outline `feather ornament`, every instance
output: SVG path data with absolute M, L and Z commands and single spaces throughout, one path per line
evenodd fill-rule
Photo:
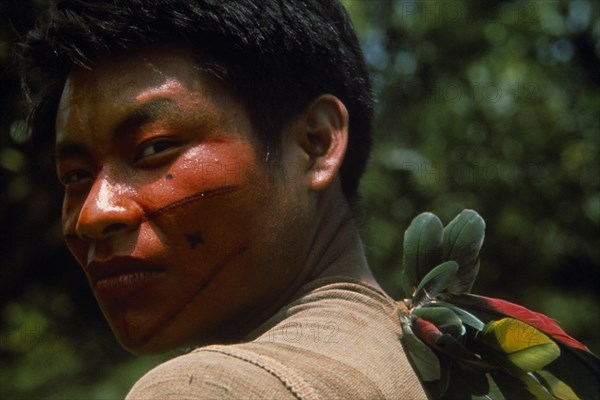
M 483 219 L 474 210 L 464 210 L 446 226 L 432 213 L 421 214 L 411 223 L 405 234 L 401 282 L 406 298 L 396 303 L 403 333 L 402 342 L 408 357 L 430 399 L 492 399 L 496 400 L 513 399 L 600 399 L 600 360 L 585 346 L 564 332 L 553 319 L 519 305 L 504 300 L 470 294 L 480 266 L 479 253 L 483 245 L 485 226 Z

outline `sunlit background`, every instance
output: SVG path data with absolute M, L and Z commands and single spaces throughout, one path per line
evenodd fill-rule
M 597 1 L 373 1 L 345 0 L 355 22 L 374 78 L 377 98 L 376 145 L 367 175 L 362 183 L 365 211 L 361 223 L 370 263 L 379 280 L 392 296 L 399 296 L 399 275 L 403 233 L 414 216 L 424 211 L 433 211 L 446 223 L 465 207 L 477 210 L 488 223 L 479 276 L 472 292 L 516 302 L 557 319 L 564 329 L 599 354 L 600 211 L 599 122 L 600 100 L 600 10 Z M 36 16 L 47 7 L 48 0 L 17 0 L 0 2 L 0 105 L 0 259 L 1 273 L 0 398 L 93 399 L 122 399 L 134 380 L 166 357 L 133 357 L 119 347 L 98 310 L 83 275 L 63 245 L 59 225 L 61 189 L 55 178 L 48 146 L 30 146 L 25 140 L 24 111 L 10 48 L 17 38 L 33 26 Z

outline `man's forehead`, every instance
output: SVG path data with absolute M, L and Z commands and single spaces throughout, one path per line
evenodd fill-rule
M 56 142 L 62 141 L 66 131 L 79 131 L 86 126 L 95 126 L 98 122 L 105 123 L 112 119 L 118 119 L 120 115 L 157 96 L 170 97 L 184 96 L 192 91 L 202 96 L 214 91 L 213 85 L 208 84 L 193 55 L 189 52 L 182 49 L 164 49 L 158 48 L 105 59 L 98 62 L 90 69 L 79 67 L 73 68 L 66 80 L 57 111 L 56 124 Z M 105 114 L 106 118 L 93 122 L 101 114 Z
M 160 47 L 98 59 L 91 68 L 74 67 L 67 78 L 61 102 L 69 101 L 77 103 L 86 99 L 97 101 L 111 101 L 115 103 L 129 103 L 134 101 L 137 94 L 142 90 L 149 87 L 159 87 L 169 81 L 173 82 L 173 76 L 182 84 L 188 87 L 194 85 L 202 75 L 194 57 L 190 52 L 182 48 L 168 49 Z

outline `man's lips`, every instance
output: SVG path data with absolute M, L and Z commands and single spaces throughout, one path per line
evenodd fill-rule
M 92 261 L 88 264 L 86 269 L 92 286 L 96 287 L 98 283 L 104 281 L 121 279 L 122 283 L 133 282 L 145 276 L 157 274 L 163 272 L 164 268 L 150 261 L 132 257 L 121 257 L 121 256 L 99 261 Z

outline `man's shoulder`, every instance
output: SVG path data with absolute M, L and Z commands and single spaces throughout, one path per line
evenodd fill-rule
M 294 398 L 298 399 L 329 398 L 425 398 L 420 385 L 406 358 L 400 340 L 400 329 L 393 301 L 383 293 L 358 282 L 329 280 L 310 283 L 299 292 L 295 299 L 260 327 L 243 343 L 202 347 L 159 366 L 138 381 L 130 393 L 130 398 L 153 398 L 155 390 L 163 390 L 156 398 L 182 397 L 197 398 Z
M 127 399 L 173 399 L 260 398 L 265 398 L 265 393 L 269 393 L 268 397 L 285 399 L 294 398 L 286 387 L 282 385 L 280 379 L 272 374 L 267 370 L 242 358 L 233 356 L 225 352 L 215 351 L 219 348 L 230 348 L 236 345 L 229 346 L 211 346 L 172 359 L 154 368 L 137 381 L 128 394 Z

